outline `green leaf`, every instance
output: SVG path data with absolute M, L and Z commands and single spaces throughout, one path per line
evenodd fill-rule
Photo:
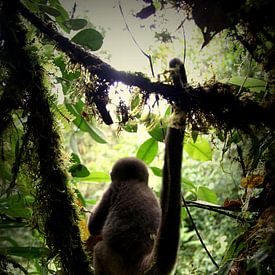
M 185 218 L 187 217 L 187 211 L 185 207 L 182 207 L 181 210 L 181 217 L 182 221 L 186 219 Z
M 168 106 L 165 113 L 165 117 L 167 117 L 171 116 L 172 112 L 172 107 L 170 106 Z
M 74 190 L 77 196 L 77 198 L 80 202 L 82 205 L 82 206 L 86 207 L 86 201 L 79 189 L 76 189 Z
M 136 95 L 132 100 L 130 106 L 131 104 L 131 110 L 134 110 L 137 106 L 138 108 L 139 102 L 140 104 L 140 99 L 139 95 Z
M 41 11 L 46 13 L 52 16 L 56 17 L 60 16 L 60 12 L 56 9 L 52 7 L 45 5 L 39 4 L 38 6 L 40 10 Z
M 9 165 L 8 167 L 6 163 L 2 162 L 0 162 L 0 176 L 1 180 L 5 181 L 6 180 L 11 181 L 13 178 L 12 174 L 10 170 L 10 169 Z
M 227 261 L 231 262 L 232 259 L 237 255 L 243 251 L 246 247 L 246 245 L 244 241 L 244 233 L 242 232 L 233 239 L 228 245 L 225 252 L 222 260 L 221 265 L 224 265 Z M 220 274 L 227 274 L 225 273 L 217 273 Z
M 150 167 L 150 168 L 155 176 L 162 177 L 162 169 L 161 169 L 157 167 Z
M 129 122 L 123 126 L 123 129 L 128 132 L 133 133 L 137 132 L 138 126 L 136 123 L 129 123 Z
M 234 130 L 231 136 L 229 136 L 228 145 L 232 143 L 237 144 L 242 141 L 240 134 L 239 135 L 238 131 Z
M 60 15 L 55 18 L 56 21 L 61 28 L 67 33 L 71 32 L 70 31 L 70 29 L 63 23 L 70 18 L 68 13 L 64 8 L 59 1 L 60 0 L 49 0 L 49 2 L 50 6 L 58 10 L 60 14 Z
M 200 161 L 207 161 L 212 160 L 212 150 L 209 142 L 205 139 L 201 137 L 199 137 L 195 143 L 192 141 L 186 142 L 184 146 L 184 149 L 192 159 Z
M 81 163 L 80 158 L 76 153 L 72 153 L 71 156 L 70 161 L 74 164 L 80 164 Z
M 88 48 L 89 49 L 93 51 L 100 49 L 103 43 L 103 37 L 99 32 L 94 29 L 86 29 L 79 32 L 71 39 L 73 42 Z
M 158 142 L 152 138 L 150 138 L 142 144 L 139 148 L 137 152 L 136 157 L 142 160 L 147 164 L 149 164 L 153 161 L 156 156 L 158 152 Z
M 20 222 L 1 222 L 0 225 L 0 229 L 18 228 L 26 227 L 29 225 L 24 224 L 26 223 Z
M 199 135 L 199 132 L 195 130 L 192 130 L 191 134 L 193 142 L 195 143 L 196 142 Z
M 85 165 L 78 163 L 80 164 L 73 164 L 69 169 L 69 171 L 73 177 L 85 177 L 89 176 L 90 172 L 89 171 Z
M 67 20 L 63 23 L 70 29 L 75 30 L 79 30 L 85 27 L 87 24 L 88 23 L 87 20 L 83 19 L 70 19 L 68 20 Z
M 203 186 L 199 186 L 198 188 L 197 195 L 197 199 L 200 200 L 215 204 L 217 204 L 218 200 L 217 196 L 215 191 Z
M 266 86 L 267 83 L 264 81 L 259 79 L 247 77 L 234 76 L 228 80 L 221 80 L 222 83 L 228 83 L 239 86 L 242 86 L 254 92 L 260 92 L 265 90 Z
M 74 105 L 76 109 L 76 111 L 79 113 L 77 114 L 81 114 L 85 104 L 84 103 L 81 99 Z
M 195 184 L 191 181 L 188 179 L 184 177 L 183 178 L 182 176 L 181 181 L 185 186 L 186 187 L 190 189 L 196 189 Z
M 99 129 L 91 124 L 87 121 L 85 119 L 81 114 L 81 108 L 80 103 L 75 104 L 75 105 L 67 103 L 65 103 L 65 105 L 69 112 L 75 116 L 75 118 L 73 121 L 73 122 L 80 130 L 84 132 L 88 132 L 93 139 L 97 142 L 102 144 L 107 143 L 103 134 Z
M 80 70 L 69 71 L 66 69 L 66 65 L 63 56 L 59 55 L 61 56 L 56 57 L 53 62 L 60 70 L 62 74 L 62 78 L 59 78 L 57 77 L 58 82 L 63 84 L 63 88 L 65 83 L 67 86 L 71 85 L 72 82 L 80 77 L 81 73 Z M 69 89 L 63 89 L 63 93 L 66 94 L 66 91 Z
M 85 200 L 86 202 L 86 206 L 87 204 L 90 205 L 95 205 L 97 202 L 97 200 L 93 199 L 87 199 Z
M 165 138 L 167 128 L 162 126 L 159 122 L 153 129 L 148 132 L 156 141 L 163 142 Z
M 11 237 L 0 237 L 0 241 L 2 244 L 5 240 L 5 242 L 9 242 L 12 246 L 19 246 L 19 244 Z M 1 229 L 1 224 L 0 227 Z
M 89 176 L 84 178 L 81 178 L 80 181 L 83 182 L 101 182 L 105 183 L 106 182 L 110 182 L 111 179 L 109 174 L 104 172 L 91 172 Z
M 84 126 L 87 131 L 94 140 L 99 143 L 103 144 L 107 143 L 103 134 L 98 128 L 92 125 L 85 120 L 84 121 Z
M 42 247 L 1 247 L 0 249 L 0 253 L 2 254 L 6 254 L 16 256 L 25 258 L 30 259 L 45 257 L 50 254 L 50 253 L 49 249 Z
M 28 208 L 28 199 L 26 199 L 23 197 L 18 195 L 15 195 L 0 199 L 0 212 L 12 217 L 16 217 L 29 218 L 31 217 L 31 210 L 32 209 Z
M 63 77 L 64 72 L 66 68 L 66 64 L 65 64 L 63 56 L 60 55 L 58 56 L 55 58 L 54 58 L 53 62 L 58 68 L 59 66 L 59 68 L 61 72 Z
M 64 80 L 72 81 L 80 77 L 81 73 L 80 70 L 69 71 L 66 69 L 66 65 L 63 56 L 60 55 L 54 59 L 54 63 L 60 70 L 62 74 L 62 78 L 66 79 Z M 58 82 L 63 82 L 61 81 L 60 81 Z

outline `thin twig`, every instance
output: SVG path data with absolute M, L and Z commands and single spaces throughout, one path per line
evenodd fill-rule
M 123 11 L 122 8 L 120 1 L 118 3 L 120 11 L 121 14 L 127 30 L 129 33 L 133 41 L 138 48 L 145 57 L 148 58 L 151 70 L 152 76 L 155 77 L 153 66 L 151 55 L 147 54 L 141 47 L 135 38 L 131 31 L 127 22 Z
M 237 215 L 234 215 L 230 213 L 226 210 L 221 208 L 217 208 L 209 205 L 200 204 L 196 202 L 192 201 L 186 201 L 186 205 L 190 207 L 194 207 L 203 209 L 218 213 L 232 218 L 238 220 L 243 220 L 242 218 Z
M 182 194 L 182 199 L 184 206 L 186 209 L 188 215 L 192 224 L 197 235 L 201 244 L 206 252 L 208 256 L 212 262 L 216 267 L 218 270 L 219 266 L 218 265 L 210 253 L 205 244 L 199 232 L 195 223 L 189 210 L 183 195 Z

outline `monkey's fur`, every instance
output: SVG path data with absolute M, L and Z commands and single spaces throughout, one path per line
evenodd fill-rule
M 146 166 L 139 160 L 135 158 L 125 158 L 118 161 L 114 166 L 111 173 L 112 183 L 103 196 L 99 204 L 95 209 L 89 220 L 88 228 L 92 236 L 101 235 L 93 250 L 93 261 L 96 275 L 168 275 L 172 270 L 176 261 L 180 232 L 181 200 L 181 170 L 183 143 L 186 117 L 183 111 L 181 127 L 177 128 L 168 127 L 166 136 L 162 188 L 160 202 L 160 208 L 154 195 L 148 186 L 148 172 Z M 170 63 L 174 85 L 181 90 L 187 81 L 184 65 L 179 59 L 173 59 Z M 174 106 L 174 112 L 177 116 L 180 111 Z
M 154 240 L 159 226 L 161 214 L 160 208 L 156 197 L 148 186 L 148 172 L 146 167 L 143 162 L 135 158 L 124 158 L 117 161 L 112 169 L 111 176 L 112 182 L 110 186 L 104 194 L 100 202 L 91 215 L 88 226 L 89 230 L 92 235 L 102 234 L 102 241 L 98 242 L 94 249 L 94 267 L 97 274 L 142 274 L 138 272 L 144 258 L 144 256 L 149 254 L 152 250 L 154 244 Z
M 181 205 L 181 190 L 180 186 L 181 174 L 182 148 L 183 134 L 180 129 L 168 128 L 168 132 L 166 136 L 166 142 L 165 157 L 163 171 L 163 183 L 160 202 L 161 206 L 161 211 L 154 195 L 148 186 L 148 172 L 146 166 L 139 160 L 135 158 L 125 158 L 120 160 L 115 164 L 111 173 L 112 182 L 110 186 L 104 194 L 100 202 L 91 215 L 88 226 L 91 236 L 102 235 L 102 240 L 97 243 L 94 247 L 93 256 L 93 263 L 96 275 L 139 275 L 143 274 L 154 275 L 165 275 L 170 274 L 176 261 L 179 240 L 179 236 Z

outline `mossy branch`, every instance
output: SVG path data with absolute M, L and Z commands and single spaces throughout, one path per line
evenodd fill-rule
M 1 33 L 4 42 L 2 47 L 4 60 L 3 67 L 7 71 L 4 88 L 0 100 L 0 108 L 3 115 L 5 124 L 0 133 L 0 141 L 3 137 L 3 133 L 8 130 L 11 123 L 13 112 L 22 112 L 22 123 L 23 133 L 22 137 L 24 141 L 19 149 L 23 154 L 15 161 L 18 165 L 23 163 L 28 168 L 27 175 L 29 183 L 29 188 L 33 190 L 35 201 L 33 205 L 33 222 L 37 229 L 44 234 L 47 245 L 52 253 L 48 256 L 57 260 L 64 274 L 92 274 L 88 259 L 82 244 L 78 223 L 79 219 L 72 192 L 68 186 L 68 178 L 63 162 L 60 139 L 50 108 L 47 91 L 44 85 L 43 77 L 43 70 L 39 63 L 36 55 L 27 48 L 26 31 L 21 22 L 17 12 L 19 1 L 16 1 L 4 1 L 1 7 Z M 9 102 L 10 97 L 14 100 Z M 0 125 L 2 120 L 1 116 Z
M 160 95 L 171 103 L 175 103 L 181 108 L 193 116 L 197 114 L 203 114 L 211 125 L 229 129 L 234 128 L 238 128 L 242 129 L 246 128 L 250 125 L 254 125 L 258 126 L 262 125 L 275 129 L 275 122 L 273 118 L 275 114 L 274 104 L 264 107 L 249 99 L 240 99 L 234 94 L 235 87 L 219 83 L 215 83 L 206 87 L 201 87 L 193 88 L 187 85 L 179 94 L 178 90 L 172 85 L 165 84 L 160 82 L 152 82 L 142 74 L 125 72 L 116 70 L 108 64 L 79 46 L 75 44 L 55 30 L 51 25 L 44 23 L 41 19 L 31 12 L 21 3 L 19 9 L 20 13 L 51 40 L 55 42 L 58 48 L 69 56 L 72 62 L 80 64 L 86 68 L 92 75 L 96 75 L 101 79 L 108 82 L 110 85 L 115 82 L 121 82 L 127 85 L 138 87 L 142 93 L 147 94 L 154 93 Z

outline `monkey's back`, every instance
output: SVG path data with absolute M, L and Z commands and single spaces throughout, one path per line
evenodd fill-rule
M 131 180 L 126 182 L 113 182 L 110 187 L 112 195 L 111 196 L 111 206 L 105 223 L 103 227 L 103 238 L 108 246 L 119 254 L 124 258 L 130 261 L 138 261 L 140 257 L 142 257 L 151 251 L 154 243 L 154 236 L 156 235 L 161 216 L 161 211 L 157 200 L 151 189 L 146 185 L 148 184 L 135 180 Z

